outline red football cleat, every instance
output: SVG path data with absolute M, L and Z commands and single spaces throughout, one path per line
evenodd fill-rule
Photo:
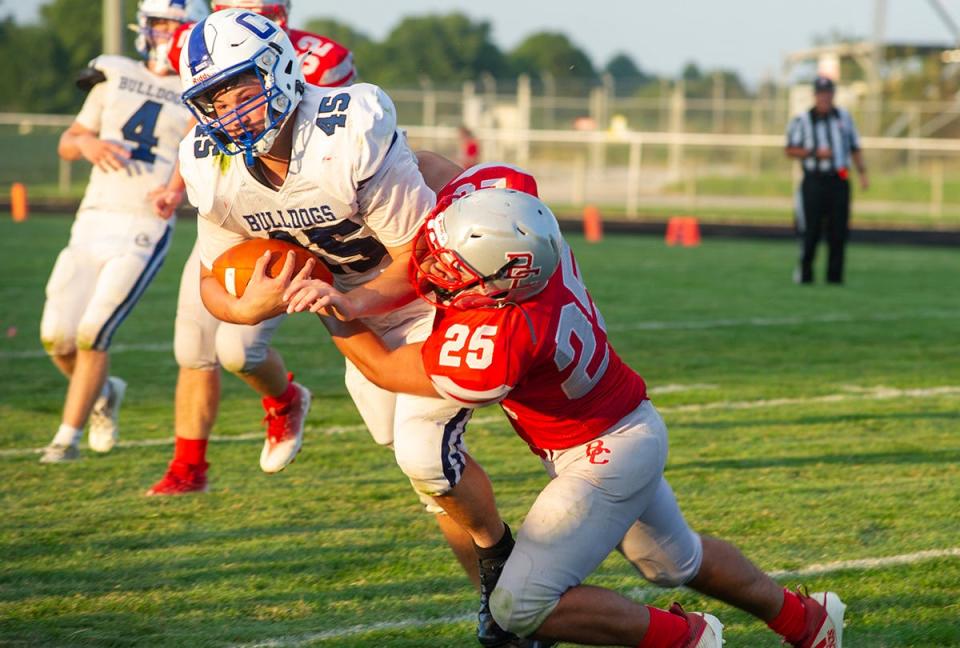
M 266 437 L 260 459 L 261 469 L 267 473 L 275 473 L 281 471 L 295 459 L 301 448 L 306 416 L 310 408 L 311 394 L 305 387 L 293 381 L 293 375 L 289 374 L 293 393 L 292 399 L 284 403 L 272 398 L 263 398 L 263 404 L 266 414 L 264 421 L 267 425 Z
M 836 593 L 830 592 L 819 592 L 807 597 L 803 592 L 797 592 L 806 610 L 806 629 L 804 637 L 799 641 L 793 644 L 794 648 L 842 648 L 843 619 L 846 606 L 842 602 Z
M 165 475 L 144 494 L 148 496 L 165 496 L 207 492 L 207 484 L 206 471 L 209 464 L 191 465 L 176 461 L 171 462 Z
M 723 626 L 715 616 L 698 612 L 686 613 L 679 603 L 674 602 L 669 609 L 670 613 L 685 618 L 689 625 L 690 630 L 687 638 L 675 648 L 721 648 L 724 642 L 722 635 Z

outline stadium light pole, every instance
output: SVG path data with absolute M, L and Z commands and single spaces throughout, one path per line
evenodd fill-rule
M 118 55 L 123 53 L 123 38 L 124 34 L 123 21 L 123 0 L 103 0 L 103 19 L 102 23 L 103 37 L 103 51 L 107 54 Z

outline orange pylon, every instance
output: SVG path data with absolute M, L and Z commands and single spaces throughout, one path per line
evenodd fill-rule
M 666 244 L 671 246 L 678 245 L 686 247 L 698 246 L 701 242 L 701 234 L 698 219 L 695 217 L 685 216 L 683 217 L 672 217 L 668 220 L 665 238 Z
M 584 209 L 583 218 L 584 238 L 589 242 L 600 242 L 603 237 L 603 231 L 602 218 L 599 209 L 595 206 L 589 205 Z
M 24 184 L 19 182 L 12 184 L 10 192 L 12 218 L 14 222 L 22 222 L 27 219 L 29 212 L 27 190 Z

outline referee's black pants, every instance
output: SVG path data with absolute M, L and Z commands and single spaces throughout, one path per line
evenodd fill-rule
M 803 242 L 797 279 L 800 283 L 811 283 L 813 279 L 813 265 L 817 247 L 824 229 L 828 245 L 827 282 L 834 283 L 843 283 L 845 248 L 849 233 L 850 197 L 849 181 L 834 173 L 805 173 L 800 190 L 795 214 L 797 231 Z

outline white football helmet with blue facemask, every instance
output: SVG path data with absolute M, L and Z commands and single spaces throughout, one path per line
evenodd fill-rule
M 207 4 L 204 0 L 139 0 L 137 16 L 137 24 L 129 27 L 136 32 L 135 46 L 138 52 L 149 61 L 160 64 L 163 69 L 173 71 L 168 62 L 168 56 L 172 46 L 172 34 L 158 34 L 153 27 L 153 20 L 170 20 L 182 23 L 195 23 L 205 18 L 210 13 Z
M 243 153 L 247 166 L 253 166 L 256 157 L 268 152 L 287 119 L 295 110 L 305 92 L 305 79 L 295 50 L 285 31 L 268 19 L 250 11 L 232 9 L 213 13 L 193 28 L 181 55 L 180 66 L 181 80 L 185 89 L 182 98 L 198 120 L 203 130 L 226 156 Z M 225 112 L 215 110 L 213 99 L 221 92 L 237 84 L 238 79 L 253 75 L 259 82 L 262 92 Z M 265 106 L 265 122 L 255 131 L 249 124 L 248 114 Z

